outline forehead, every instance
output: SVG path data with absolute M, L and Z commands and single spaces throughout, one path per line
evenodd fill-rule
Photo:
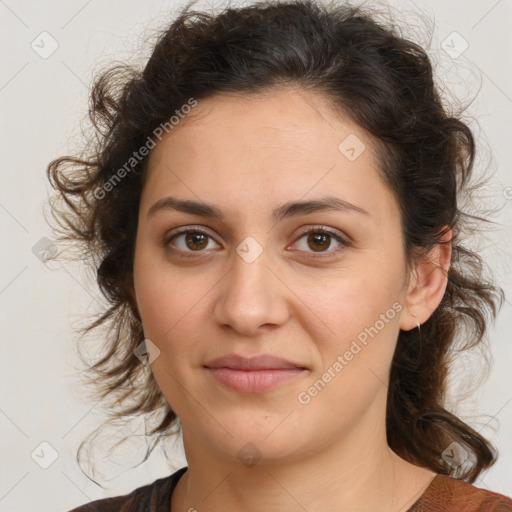
M 227 161 L 242 154 L 257 155 L 259 160 L 269 158 L 285 159 L 290 165 L 306 156 L 308 160 L 330 159 L 333 163 L 340 155 L 339 144 L 350 134 L 353 140 L 365 138 L 367 142 L 372 142 L 359 126 L 339 111 L 325 95 L 306 90 L 281 86 L 276 88 L 257 93 L 234 93 L 218 95 L 197 101 L 197 105 L 179 120 L 150 154 L 150 166 L 163 156 L 170 157 L 176 162 L 183 155 L 188 162 L 197 157 L 204 159 L 207 154 L 211 159 Z M 241 170 L 251 167 L 251 160 L 247 158 L 239 164 Z M 373 160 L 373 150 L 364 155 L 367 163 Z M 223 143 L 221 147 L 214 145 L 219 142 Z M 189 151 L 178 151 L 185 148 Z
M 310 199 L 333 194 L 364 209 L 394 207 L 390 192 L 380 178 L 374 142 L 361 128 L 333 107 L 326 97 L 307 91 L 287 88 L 253 94 L 222 95 L 202 100 L 151 150 L 143 196 L 144 203 L 155 202 L 166 194 L 185 198 L 217 203 L 221 200 L 228 215 L 242 215 L 252 207 L 266 208 L 265 204 L 275 204 L 306 197 Z

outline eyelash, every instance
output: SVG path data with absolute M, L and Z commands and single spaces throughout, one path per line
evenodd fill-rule
M 311 227 L 301 233 L 295 241 L 296 242 L 305 236 L 312 233 L 329 235 L 341 244 L 338 248 L 318 254 L 324 254 L 322 255 L 313 255 L 316 253 L 310 253 L 314 259 L 321 259 L 329 257 L 350 246 L 350 242 L 344 239 L 339 235 L 322 226 L 323 227 Z M 192 229 L 188 228 L 172 234 L 172 236 L 164 238 L 163 246 L 173 253 L 186 257 L 197 257 L 202 251 L 185 251 L 173 249 L 169 247 L 171 241 L 180 236 L 190 233 L 196 233 L 205 235 L 213 239 L 213 237 L 206 231 L 200 228 Z

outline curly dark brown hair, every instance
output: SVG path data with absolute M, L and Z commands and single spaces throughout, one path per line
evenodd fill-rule
M 103 314 L 83 329 L 83 334 L 103 324 L 109 326 L 101 357 L 86 369 L 101 400 L 111 399 L 112 417 L 161 415 L 147 436 L 161 438 L 168 436 L 180 420 L 164 398 L 148 366 L 133 355 L 144 339 L 141 320 L 132 296 L 134 252 L 139 202 L 144 182 L 148 151 L 139 151 L 172 126 L 168 120 L 188 103 L 229 92 L 251 94 L 284 84 L 321 93 L 340 111 L 374 137 L 381 173 L 395 196 L 401 212 L 405 257 L 409 268 L 443 239 L 447 226 L 453 230 L 451 263 L 446 291 L 440 304 L 420 330 L 400 331 L 390 373 L 386 420 L 388 445 L 404 460 L 472 483 L 482 470 L 493 465 L 497 455 L 490 442 L 445 407 L 447 379 L 453 347 L 463 350 L 480 345 L 504 298 L 503 290 L 484 277 L 485 266 L 481 257 L 461 244 L 465 228 L 489 220 L 461 210 L 461 201 L 480 185 L 471 186 L 476 144 L 469 126 L 449 113 L 434 82 L 432 65 L 423 47 L 400 36 L 396 27 L 378 22 L 369 10 L 334 2 L 325 5 L 311 0 L 265 1 L 241 8 L 224 8 L 219 14 L 193 11 L 189 2 L 160 36 L 142 72 L 128 65 L 117 65 L 101 73 L 92 90 L 89 114 L 95 134 L 83 156 L 64 156 L 49 163 L 47 174 L 58 194 L 51 206 L 59 239 L 79 248 L 81 257 L 94 263 L 99 289 L 108 302 Z M 474 465 L 457 472 L 440 455 L 455 440 L 474 457 Z

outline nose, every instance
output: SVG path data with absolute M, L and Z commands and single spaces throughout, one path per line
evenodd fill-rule
M 219 295 L 214 310 L 214 316 L 216 324 L 222 327 L 232 329 L 242 336 L 255 336 L 264 329 L 275 328 L 285 323 L 289 316 L 289 304 L 288 297 L 291 293 L 275 269 L 277 265 L 273 264 L 267 256 L 267 251 L 263 250 L 260 256 L 255 260 L 251 262 L 238 254 L 234 254 L 234 262 L 232 267 L 220 284 L 218 291 Z

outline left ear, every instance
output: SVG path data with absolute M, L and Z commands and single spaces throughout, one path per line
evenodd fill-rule
M 448 273 L 451 263 L 453 233 L 449 227 L 445 226 L 446 233 L 442 236 L 440 243 L 430 250 L 428 254 L 416 265 L 412 273 L 405 299 L 405 306 L 400 321 L 400 329 L 406 331 L 416 328 L 418 323 L 422 324 L 428 320 L 440 303 L 445 293 L 448 282 Z

